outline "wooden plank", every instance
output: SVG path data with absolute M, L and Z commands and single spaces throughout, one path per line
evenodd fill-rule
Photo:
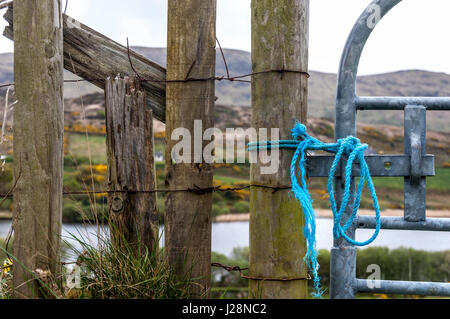
M 165 158 L 166 162 L 166 184 L 169 189 L 212 188 L 213 169 L 212 164 L 206 164 L 202 158 L 198 163 L 194 163 L 195 155 L 199 155 L 207 143 L 201 142 L 202 150 L 194 150 L 194 120 L 200 120 L 202 125 L 198 133 L 202 139 L 204 130 L 214 127 L 214 94 L 215 84 L 214 80 L 179 83 L 171 82 L 167 83 L 166 142 Z M 211 265 L 211 220 L 212 198 L 211 192 L 200 194 L 189 192 L 171 192 L 166 194 L 165 209 L 165 250 L 170 264 L 181 278 L 190 273 L 191 278 L 200 278 L 192 285 L 191 297 L 209 296 Z M 168 81 L 189 78 L 207 78 L 215 76 L 215 46 L 216 0 L 168 0 L 168 30 L 167 75 Z M 178 136 L 170 138 L 176 128 L 186 128 L 191 134 L 191 163 L 175 163 L 171 155 L 172 148 L 178 141 Z
M 130 58 L 134 68 L 143 79 L 151 79 L 158 82 L 144 81 L 141 88 L 147 93 L 147 104 L 153 111 L 153 116 L 160 121 L 165 122 L 165 90 L 166 70 L 157 64 L 132 51 L 94 30 L 67 15 L 63 14 L 64 50 L 64 65 L 65 69 L 87 80 L 103 90 L 105 86 L 105 79 L 108 77 L 114 77 L 119 74 L 123 76 L 136 75 L 130 63 Z M 13 33 L 13 10 L 10 6 L 4 16 L 5 20 L 11 25 L 5 27 L 4 36 L 12 40 L 14 38 Z
M 307 268 L 303 261 L 305 253 L 305 242 L 302 232 L 304 221 L 300 205 L 287 188 L 275 190 L 268 188 L 252 187 L 250 201 L 250 276 L 261 278 L 297 278 L 307 275 Z M 253 72 L 263 72 L 269 70 L 294 70 L 308 72 L 308 32 L 309 0 L 293 0 L 264 1 L 252 0 L 252 60 Z M 264 128 L 280 128 L 280 139 L 292 139 L 290 132 L 296 120 L 306 122 L 308 78 L 303 74 L 292 72 L 279 73 L 269 72 L 253 77 L 252 88 L 252 125 L 255 129 Z M 254 298 L 307 298 L 307 280 L 275 281 L 249 280 L 249 297 Z M 264 185 L 271 187 L 290 187 L 290 164 L 293 154 L 292 150 L 279 150 L 280 160 L 278 171 L 273 174 L 263 174 L 260 167 L 267 166 L 259 162 L 251 166 L 251 184 Z
M 152 111 L 146 107 L 146 92 L 141 89 L 138 78 L 125 78 L 106 79 L 105 94 L 106 110 L 108 177 L 108 187 L 110 192 L 108 196 L 111 237 L 113 242 L 118 246 L 131 245 L 136 246 L 136 251 L 143 253 L 147 250 L 151 252 L 158 249 L 158 219 L 156 207 L 156 193 L 147 191 L 156 190 L 156 171 L 154 157 L 154 147 Z
M 43 297 L 44 293 L 40 291 L 38 282 L 32 278 L 31 272 L 49 273 L 57 278 L 60 274 L 60 256 L 63 166 L 63 139 L 64 129 L 63 106 L 63 38 L 60 0 L 17 0 L 14 18 L 15 30 L 14 63 L 17 103 L 14 110 L 13 134 L 14 176 L 17 182 L 14 192 L 14 211 L 13 215 L 14 235 L 13 253 L 18 262 L 14 262 L 13 275 L 14 297 L 21 298 Z

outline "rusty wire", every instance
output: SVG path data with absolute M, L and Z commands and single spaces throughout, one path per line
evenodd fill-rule
M 302 276 L 290 278 L 286 277 L 282 278 L 260 277 L 248 276 L 243 274 L 243 271 L 250 269 L 248 268 L 242 268 L 239 266 L 229 266 L 216 262 L 212 262 L 211 267 L 221 268 L 229 272 L 231 272 L 235 271 L 239 272 L 241 278 L 245 279 L 261 281 L 281 281 L 285 282 L 289 281 L 308 280 L 312 279 L 311 278 L 309 274 L 309 272 L 306 276 Z
M 306 75 L 309 79 L 310 74 L 307 72 L 297 70 L 287 69 L 271 69 L 267 70 L 250 73 L 234 76 L 214 76 L 210 77 L 198 78 L 187 77 L 184 79 L 164 80 L 150 79 L 144 78 L 135 71 L 134 72 L 141 82 L 158 83 L 179 83 L 196 82 L 213 81 L 211 80 L 220 81 L 241 82 L 248 83 L 252 82 L 249 80 L 243 80 L 247 77 L 251 77 L 263 74 L 272 73 L 278 73 L 281 75 L 284 73 L 294 73 Z M 70 83 L 100 81 L 105 81 L 105 78 L 85 78 L 81 79 L 68 79 L 64 80 L 64 83 Z M 15 83 L 11 83 L 1 84 L 0 88 L 2 88 L 15 85 Z
M 216 186 L 218 187 L 208 187 L 202 188 L 195 185 L 191 188 L 173 189 L 165 189 L 143 190 L 117 190 L 79 191 L 64 191 L 62 195 L 90 195 L 103 194 L 126 193 L 130 194 L 147 193 L 163 193 L 186 192 L 191 192 L 195 194 L 199 195 L 216 192 L 236 192 L 254 187 L 258 187 L 263 188 L 272 189 L 274 193 L 280 190 L 286 190 L 291 189 L 291 186 L 275 186 L 255 184 L 246 184 L 240 186 L 238 185 L 230 187 Z M 13 196 L 10 191 L 5 194 L 0 194 L 0 198 L 12 198 Z
M 311 280 L 309 273 L 305 276 L 291 277 L 293 278 L 285 277 L 280 278 L 266 277 L 259 277 L 244 275 L 242 272 L 250 269 L 248 267 L 242 268 L 239 266 L 230 266 L 221 264 L 221 263 L 216 262 L 211 263 L 211 267 L 216 268 L 220 268 L 225 270 L 228 272 L 232 272 L 236 271 L 239 272 L 240 277 L 244 279 L 250 280 L 261 281 L 279 281 L 286 282 L 290 281 L 307 280 Z M 61 262 L 61 265 L 77 265 L 79 266 L 83 263 L 79 261 L 73 261 L 71 262 Z M 5 266 L 1 267 L 0 266 L 0 270 L 10 269 L 14 266 L 12 265 Z

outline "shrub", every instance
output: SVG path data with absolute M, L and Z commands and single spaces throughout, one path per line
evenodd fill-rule
M 184 298 L 189 297 L 189 290 L 192 284 L 189 276 L 181 280 L 177 278 L 164 257 L 163 251 L 150 251 L 127 244 L 119 248 L 114 245 L 106 238 L 100 238 L 100 250 L 79 240 L 83 250 L 77 252 L 79 256 L 77 261 L 81 266 L 81 279 L 80 298 L 109 299 L 161 299 Z M 142 252 L 136 254 L 136 248 Z
M 215 217 L 221 215 L 229 214 L 229 210 L 228 208 L 223 206 L 224 205 L 213 204 L 212 207 L 212 213 L 213 217 Z
M 246 201 L 239 201 L 234 203 L 233 208 L 237 213 L 248 213 L 249 211 L 249 203 Z
M 67 222 L 80 222 L 83 220 L 82 216 L 86 214 L 85 213 L 80 205 L 72 202 L 68 203 L 64 203 L 62 211 L 63 220 Z
M 5 193 L 10 189 L 12 183 L 13 177 L 13 173 L 12 169 L 8 166 L 5 166 L 3 171 L 0 171 L 0 192 Z

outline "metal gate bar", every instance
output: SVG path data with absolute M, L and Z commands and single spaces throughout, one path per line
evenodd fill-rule
M 411 295 L 436 296 L 450 296 L 450 283 L 416 282 L 418 281 L 393 281 L 385 280 L 379 281 L 379 284 L 377 288 L 376 282 L 368 280 L 357 279 L 356 282 L 357 289 L 359 292 L 374 293 L 402 294 Z
M 371 156 L 366 157 L 372 176 L 404 176 L 405 208 L 403 218 L 391 217 L 382 217 L 380 226 L 384 229 L 442 231 L 450 231 L 450 219 L 427 219 L 425 202 L 426 188 L 426 176 L 434 176 L 434 155 L 426 155 L 426 110 L 450 110 L 450 98 L 436 97 L 356 97 L 356 83 L 359 61 L 366 42 L 379 19 L 385 15 L 402 0 L 374 0 L 358 19 L 347 41 L 340 64 L 336 102 L 335 140 L 356 135 L 356 110 L 405 110 L 405 151 L 403 155 Z M 334 240 L 331 251 L 330 282 L 330 298 L 353 298 L 356 292 L 450 296 L 450 283 L 411 282 L 405 281 L 388 281 L 380 280 L 375 282 L 356 278 L 356 248 L 341 238 Z M 327 176 L 333 156 L 311 156 L 308 162 L 308 176 Z M 356 228 L 375 228 L 375 218 L 370 216 L 359 216 L 347 231 L 348 236 L 354 239 Z M 337 202 L 340 206 L 344 187 L 342 175 L 346 163 L 342 163 L 335 179 L 335 190 Z M 341 220 L 345 221 L 352 215 L 353 195 Z M 351 192 L 355 194 L 355 178 L 359 173 L 359 167 L 353 169 Z
M 366 155 L 365 159 L 370 171 L 372 177 L 403 177 L 409 175 L 411 171 L 411 159 L 410 155 L 403 155 Z M 308 156 L 307 175 L 310 177 L 327 177 L 335 156 L 323 155 Z M 421 160 L 422 162 L 418 174 L 421 176 L 435 176 L 434 155 L 424 155 Z M 359 160 L 355 160 L 352 170 L 352 176 L 356 177 L 360 176 Z M 335 174 L 339 177 L 341 176 L 341 171 L 337 170 Z
M 450 110 L 450 97 L 356 97 L 355 101 L 356 109 L 359 110 L 403 110 L 406 105 L 425 105 L 428 112 L 429 110 L 438 111 Z
M 432 231 L 441 231 L 445 232 L 450 231 L 450 218 L 428 218 L 424 221 L 414 222 L 405 221 L 404 217 L 381 217 L 381 229 L 402 230 Z M 357 221 L 357 225 L 359 229 L 375 229 L 376 225 L 376 221 L 375 217 L 371 216 L 358 216 Z

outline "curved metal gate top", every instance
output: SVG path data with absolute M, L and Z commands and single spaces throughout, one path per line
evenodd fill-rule
M 444 231 L 450 231 L 450 219 L 436 219 L 426 218 L 425 194 L 426 176 L 434 176 L 434 156 L 425 154 L 426 146 L 426 110 L 450 110 L 450 98 L 414 97 L 356 97 L 356 83 L 358 66 L 362 52 L 366 42 L 379 20 L 402 0 L 375 0 L 370 4 L 357 21 L 347 41 L 341 61 L 338 77 L 336 108 L 335 133 L 336 139 L 344 138 L 348 136 L 356 136 L 356 110 L 405 110 L 405 155 L 367 156 L 367 161 L 373 176 L 403 176 L 405 180 L 405 205 L 404 217 L 382 217 L 381 227 L 385 229 Z M 331 254 L 331 273 L 330 294 L 331 298 L 353 298 L 356 292 L 368 292 L 425 295 L 450 295 L 450 283 L 440 283 L 389 281 L 381 281 L 375 286 L 367 280 L 356 279 L 356 248 L 341 239 L 335 239 Z M 356 228 L 375 228 L 375 217 L 360 216 L 349 230 L 348 234 L 354 238 Z M 335 184 L 337 199 L 341 198 L 344 190 L 342 178 L 337 177 Z M 351 204 L 345 213 L 347 218 L 351 215 Z M 322 171 L 314 176 L 323 176 Z M 351 190 L 355 193 L 355 184 Z M 360 175 L 355 171 L 354 176 Z M 317 160 L 313 161 L 319 164 Z

